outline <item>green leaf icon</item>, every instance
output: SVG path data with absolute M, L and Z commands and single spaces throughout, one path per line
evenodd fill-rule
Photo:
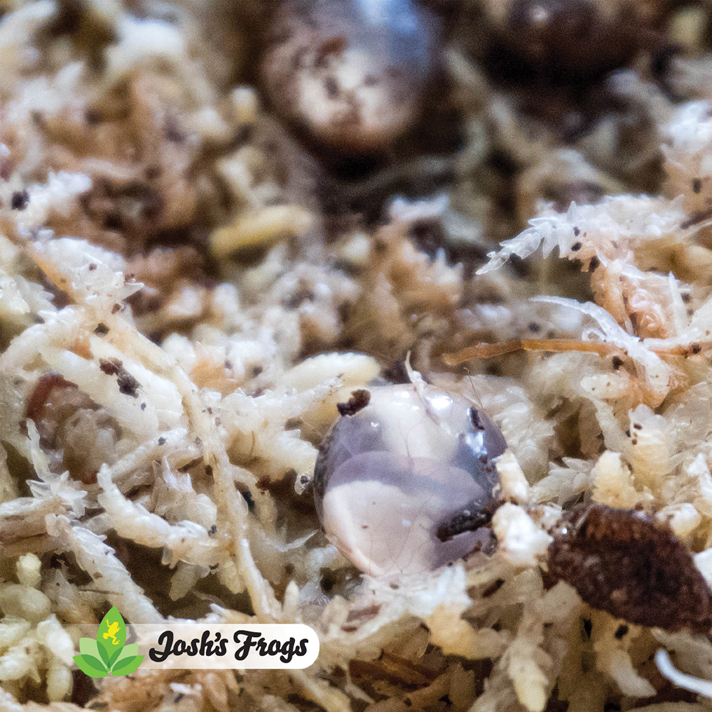
M 130 656 L 120 659 L 114 666 L 111 672 L 111 676 L 122 676 L 127 675 L 137 670 L 143 660 L 144 656 L 142 655 L 133 655 L 135 656 Z
M 103 618 L 98 628 L 96 640 L 89 638 L 80 638 L 79 644 L 80 654 L 73 658 L 80 670 L 92 678 L 101 678 L 110 674 L 114 676 L 123 676 L 134 672 L 142 663 L 144 656 L 138 655 L 139 645 L 135 643 L 129 645 L 125 644 L 127 634 L 125 622 L 116 607 L 112 607 Z
M 138 643 L 132 643 L 134 644 L 125 645 L 115 664 L 128 657 L 132 657 L 138 655 L 139 651 L 139 647 Z
M 80 670 L 92 678 L 101 678 L 107 676 L 108 674 L 107 670 L 99 659 L 90 655 L 81 654 L 76 656 L 73 658 Z
M 119 656 L 124 646 L 126 638 L 126 627 L 124 621 L 117 608 L 114 606 L 106 614 L 99 625 L 97 636 L 98 651 L 107 669 L 110 669 Z
M 139 647 L 137 643 L 125 645 L 127 632 L 125 622 L 116 607 L 112 607 L 103 618 L 98 628 L 96 640 L 89 638 L 80 638 L 79 645 L 81 654 L 73 658 L 77 665 L 84 673 L 93 678 L 100 678 L 108 675 L 119 676 L 127 675 L 137 670 L 143 660 L 144 656 L 138 654 Z
M 99 658 L 100 656 L 96 640 L 91 638 L 80 638 L 79 644 L 79 648 L 80 652 L 85 656 L 87 656 Z

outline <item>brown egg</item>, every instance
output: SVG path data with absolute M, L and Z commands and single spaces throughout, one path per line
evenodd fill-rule
M 407 129 L 417 116 L 422 93 L 435 62 L 438 37 L 437 22 L 431 14 L 412 0 L 286 0 L 280 7 L 272 22 L 262 68 L 263 83 L 273 107 L 284 120 L 303 131 L 318 144 L 349 154 L 370 153 L 382 150 Z
M 627 63 L 648 39 L 647 35 L 659 17 L 661 2 L 624 0 L 487 0 L 488 15 L 502 44 L 532 69 L 572 79 L 592 78 Z

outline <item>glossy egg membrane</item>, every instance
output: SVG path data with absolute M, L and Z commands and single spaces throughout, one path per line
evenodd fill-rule
M 489 537 L 486 531 L 464 531 L 443 542 L 437 532 L 455 518 L 477 513 L 492 503 L 498 479 L 492 460 L 507 448 L 502 434 L 484 413 L 463 397 L 449 394 L 434 386 L 390 385 L 373 389 L 369 404 L 353 415 L 341 416 L 322 445 L 315 469 L 315 496 L 318 513 L 327 536 L 348 559 L 363 571 L 373 576 L 427 571 L 464 557 Z
M 413 0 L 284 0 L 272 22 L 271 41 L 263 62 L 263 79 L 272 104 L 283 118 L 307 131 L 319 143 L 349 152 L 379 151 L 407 129 L 414 119 L 423 89 L 435 62 L 439 31 L 435 17 Z

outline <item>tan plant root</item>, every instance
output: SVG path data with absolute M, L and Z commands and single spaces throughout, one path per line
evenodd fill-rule
M 468 347 L 457 352 L 442 355 L 442 360 L 448 366 L 453 367 L 476 358 L 492 358 L 520 351 L 560 353 L 573 351 L 595 353 L 602 357 L 618 356 L 622 358 L 628 355 L 623 350 L 612 344 L 601 342 L 587 342 L 574 339 L 517 339 L 509 341 L 496 343 L 482 343 Z M 649 350 L 661 356 L 682 356 L 686 358 L 712 349 L 712 341 L 666 347 L 646 345 Z

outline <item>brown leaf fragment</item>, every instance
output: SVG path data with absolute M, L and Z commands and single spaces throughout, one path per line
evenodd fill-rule
M 597 504 L 592 506 L 579 504 L 564 515 L 559 533 L 549 547 L 549 572 L 555 577 L 570 583 L 588 605 L 635 624 L 675 631 L 686 628 L 699 633 L 707 633 L 712 625 L 712 597 L 702 576 L 695 566 L 690 552 L 672 533 L 667 525 L 658 523 L 651 516 L 638 511 L 617 509 Z
M 123 366 L 122 362 L 118 359 L 100 359 L 100 370 L 107 375 L 116 375 L 119 373 L 119 369 Z
M 50 372 L 43 375 L 37 382 L 26 402 L 25 417 L 34 420 L 38 420 L 41 416 L 51 392 L 54 388 L 77 388 L 77 385 L 64 379 L 61 374 L 54 372 Z
M 138 381 L 123 367 L 123 363 L 119 359 L 114 358 L 110 359 L 100 359 L 100 368 L 106 375 L 116 375 L 120 392 L 134 398 L 138 398 L 138 389 L 140 385 Z
M 402 657 L 384 651 L 378 660 L 372 661 L 352 660 L 349 666 L 349 671 L 354 680 L 365 680 L 369 681 L 383 680 L 395 685 L 399 685 L 416 687 L 430 684 L 437 676 L 437 672 L 429 668 Z
M 337 404 L 337 410 L 341 416 L 350 416 L 355 414 L 369 404 L 370 400 L 370 391 L 363 389 L 359 389 L 352 391 L 350 399 L 345 403 L 341 403 Z

